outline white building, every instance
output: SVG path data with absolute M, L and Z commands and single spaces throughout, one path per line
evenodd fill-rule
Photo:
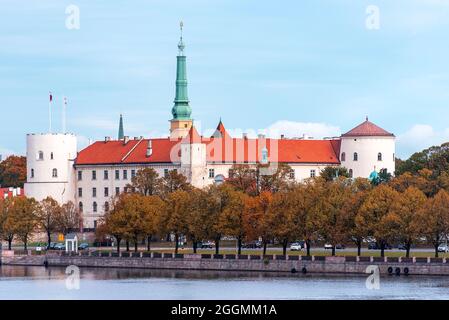
M 298 181 L 319 175 L 321 170 L 328 166 L 345 166 L 353 177 L 368 177 L 373 170 L 379 171 L 384 169 L 393 174 L 395 169 L 395 136 L 367 120 L 338 138 L 320 140 L 300 139 L 270 139 L 261 135 L 256 139 L 251 139 L 245 136 L 238 138 L 230 137 L 221 120 L 211 138 L 200 136 L 193 124 L 187 92 L 186 59 L 183 52 L 184 44 L 181 38 L 177 60 L 176 95 L 172 111 L 173 117 L 170 123 L 170 137 L 164 138 L 148 139 L 141 137 L 131 138 L 124 136 L 123 122 L 121 117 L 118 140 L 113 140 L 107 137 L 102 141 L 98 141 L 77 153 L 76 136 L 66 134 L 28 134 L 27 139 L 27 168 L 28 174 L 25 194 L 38 200 L 50 196 L 62 203 L 72 200 L 83 213 L 83 223 L 85 228 L 94 228 L 100 217 L 108 210 L 113 197 L 123 191 L 140 168 L 152 167 L 162 176 L 175 169 L 184 174 L 192 185 L 201 188 L 211 184 L 218 178 L 226 179 L 233 164 L 254 164 L 267 162 L 274 166 L 280 163 L 287 163 L 293 170 L 290 176 Z

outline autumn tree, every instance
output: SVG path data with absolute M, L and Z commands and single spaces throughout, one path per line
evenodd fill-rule
M 424 206 L 419 215 L 419 222 L 421 229 L 421 234 L 425 236 L 428 242 L 434 246 L 435 250 L 435 257 L 438 257 L 438 247 L 445 238 L 446 240 L 449 233 L 449 194 L 444 190 L 440 190 L 433 198 L 429 198 L 424 205 Z
M 21 197 L 17 197 L 12 200 L 12 206 L 5 223 L 5 228 L 10 232 L 8 233 L 17 235 L 20 240 L 24 243 L 24 249 L 27 250 L 27 246 L 29 238 L 36 230 L 39 221 L 38 218 L 37 213 L 39 209 L 39 204 L 36 200 L 32 198 Z
M 394 238 L 397 234 L 397 229 L 391 225 L 394 221 L 391 220 L 392 216 L 388 215 L 391 210 L 393 205 L 398 198 L 398 192 L 387 185 L 383 184 L 374 188 L 370 191 L 360 209 L 359 214 L 356 219 L 357 227 L 365 231 L 366 236 L 372 236 L 375 238 L 381 249 L 381 256 L 384 257 L 384 252 L 387 242 L 395 239 Z
M 26 157 L 22 156 L 16 156 L 12 155 L 7 158 L 4 161 L 0 162 L 0 186 L 9 187 L 23 187 L 26 180 Z
M 268 191 L 262 191 L 258 196 L 245 198 L 245 208 L 244 221 L 243 221 L 245 230 L 246 238 L 252 240 L 258 239 L 260 237 L 262 238 L 263 250 L 263 255 L 266 255 L 267 247 L 269 240 L 273 239 L 273 235 L 271 225 L 269 224 L 268 217 L 269 208 L 272 201 L 272 193 Z
M 150 196 L 159 194 L 161 190 L 162 186 L 162 179 L 159 177 L 157 172 L 152 168 L 143 168 L 145 169 L 138 170 L 135 175 L 132 179 L 131 187 L 135 189 L 139 193 L 146 196 Z
M 79 210 L 76 206 L 72 201 L 69 201 L 61 206 L 61 213 L 58 218 L 58 225 L 57 229 L 65 235 L 70 232 L 74 230 L 79 229 L 81 224 L 81 215 Z
M 250 195 L 256 195 L 257 193 L 256 170 L 248 165 L 246 164 L 234 164 L 230 170 L 229 178 L 227 179 L 226 183 L 230 185 L 235 189 Z
M 59 222 L 61 214 L 61 207 L 55 199 L 48 197 L 40 202 L 39 210 L 37 210 L 37 218 L 40 228 L 46 233 L 47 237 L 47 250 L 51 249 L 50 248 L 51 240 L 51 234 L 58 230 Z
M 246 195 L 240 191 L 230 190 L 228 196 L 228 200 L 226 204 L 223 209 L 223 211 L 219 218 L 219 227 L 223 234 L 236 237 L 237 239 L 238 254 L 241 254 L 242 242 L 245 236 L 245 231 L 246 231 L 244 222 L 246 210 L 245 212 Z
M 294 170 L 287 164 L 283 163 L 279 163 L 275 164 L 271 163 L 272 164 L 266 165 L 259 164 L 256 171 L 257 187 L 257 194 L 266 191 L 274 193 L 284 190 L 286 190 L 291 187 L 294 181 L 294 177 L 290 175 Z
M 143 229 L 143 233 L 146 237 L 147 243 L 147 250 L 150 251 L 151 249 L 151 245 L 152 237 L 160 232 L 161 228 L 161 215 L 165 210 L 165 203 L 159 196 L 155 195 L 147 196 L 142 198 L 142 202 L 143 201 L 141 214 L 142 214 Z
M 406 257 L 410 257 L 410 251 L 411 245 L 420 237 L 420 225 L 417 218 L 418 213 L 422 210 L 426 200 L 424 193 L 415 187 L 409 187 L 404 192 L 399 194 L 397 201 L 393 204 L 391 212 L 388 214 L 392 215 L 391 220 L 396 221 L 397 227 L 395 231 L 399 240 L 404 243 L 406 250 Z
M 176 170 L 170 170 L 167 175 L 162 178 L 161 183 L 162 194 L 166 196 L 178 190 L 189 191 L 191 190 L 191 185 L 187 182 L 187 178 Z
M 188 236 L 192 243 L 193 252 L 197 254 L 197 246 L 198 242 L 209 237 L 213 224 L 210 213 L 211 208 L 211 199 L 209 194 L 205 191 L 200 189 L 194 188 L 190 194 L 191 202 L 191 207 L 190 211 L 188 215 Z
M 188 192 L 183 190 L 179 190 L 169 193 L 166 199 L 166 204 L 165 209 L 162 215 L 162 225 L 164 225 L 167 232 L 174 234 L 175 238 L 175 253 L 178 253 L 179 245 L 179 240 L 181 236 L 188 233 L 188 218 L 191 207 L 191 199 Z

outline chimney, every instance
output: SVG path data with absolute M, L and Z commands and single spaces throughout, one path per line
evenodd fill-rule
M 152 154 L 152 140 L 149 140 L 148 143 L 148 145 L 146 153 L 146 157 L 150 157 Z
M 285 139 L 285 135 L 283 134 L 282 133 L 280 137 L 282 140 Z
M 126 145 L 129 141 L 129 136 L 124 136 L 123 140 L 123 144 Z
M 111 137 L 110 136 L 106 136 L 104 141 L 107 142 L 111 141 Z
M 248 139 L 248 134 L 247 133 L 243 133 L 242 135 L 243 139 L 246 139 L 244 140 Z
M 258 139 L 260 140 L 265 139 L 265 135 L 263 134 L 258 134 Z

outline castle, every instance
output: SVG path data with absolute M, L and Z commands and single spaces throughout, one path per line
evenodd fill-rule
M 254 139 L 244 135 L 239 138 L 231 137 L 221 120 L 212 136 L 208 137 L 201 136 L 197 131 L 191 117 L 192 110 L 188 98 L 185 47 L 181 36 L 178 47 L 175 99 L 170 122 L 170 137 L 149 139 L 142 137 L 130 138 L 124 135 L 123 118 L 120 118 L 118 140 L 107 137 L 102 141 L 98 141 L 78 152 L 76 135 L 70 134 L 27 134 L 27 182 L 25 186 L 25 195 L 40 200 L 50 196 L 61 203 L 74 202 L 82 213 L 84 229 L 93 229 L 103 214 L 108 211 L 113 197 L 122 192 L 126 192 L 126 187 L 139 169 L 150 167 L 155 169 L 160 176 L 167 175 L 170 170 L 176 170 L 185 175 L 192 185 L 201 188 L 228 178 L 234 164 L 246 164 L 254 166 L 258 163 L 287 163 L 292 169 L 289 177 L 298 181 L 319 175 L 321 170 L 328 166 L 343 166 L 347 168 L 351 177 L 367 177 L 375 170 L 387 170 L 390 174 L 395 172 L 395 136 L 367 120 L 339 137 L 320 140 L 305 139 L 271 138 L 261 135 Z

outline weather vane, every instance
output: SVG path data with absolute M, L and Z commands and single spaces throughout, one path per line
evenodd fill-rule
M 183 32 L 182 34 L 183 30 L 183 22 L 181 19 L 180 24 L 180 30 L 181 34 L 180 37 L 180 41 L 178 45 L 179 53 L 179 55 L 183 55 L 183 51 L 185 47 L 184 43 L 183 42 Z

